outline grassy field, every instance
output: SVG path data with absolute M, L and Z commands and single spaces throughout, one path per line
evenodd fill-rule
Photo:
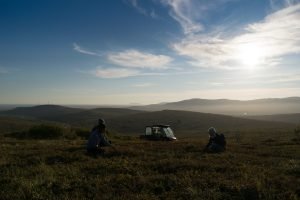
M 206 135 L 183 138 L 177 135 L 179 140 L 175 142 L 165 142 L 145 141 L 132 136 L 110 136 L 117 150 L 107 148 L 104 156 L 95 158 L 86 155 L 84 147 L 86 141 L 82 139 L 30 140 L 22 140 L 1 136 L 0 149 L 0 199 L 131 199 L 245 199 L 300 199 L 300 141 L 293 139 L 293 133 L 277 132 L 279 133 L 246 133 L 241 137 L 234 134 L 229 134 L 227 151 L 221 154 L 208 154 L 201 152 L 207 141 Z M 252 137 L 243 137 L 245 134 Z

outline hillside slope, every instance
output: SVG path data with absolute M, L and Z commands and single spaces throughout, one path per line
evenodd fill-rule
M 158 111 L 145 113 L 141 113 L 123 116 L 110 119 L 107 121 L 109 127 L 114 129 L 119 132 L 132 133 L 139 133 L 144 132 L 145 126 L 155 124 L 167 124 L 171 125 L 174 130 L 181 132 L 206 132 L 209 127 L 213 126 L 220 130 L 246 130 L 257 129 L 255 130 L 264 129 L 274 129 L 291 128 L 293 125 L 286 123 L 281 123 L 275 122 L 261 121 L 249 119 L 245 119 L 223 115 L 184 111 L 165 110 L 163 111 Z
M 97 108 L 95 109 L 85 110 L 77 113 L 62 115 L 56 116 L 56 118 L 52 118 L 53 121 L 59 121 L 61 122 L 68 123 L 74 126 L 78 126 L 89 127 L 95 125 L 95 124 L 99 118 L 104 118 L 106 121 L 110 119 L 122 116 L 126 116 L 128 115 L 140 113 L 144 113 L 146 111 L 139 111 L 127 109 L 119 108 Z
M 16 116 L 32 118 L 43 119 L 50 119 L 59 115 L 73 114 L 76 113 L 83 111 L 83 109 L 73 108 L 63 106 L 55 105 L 38 105 L 40 106 L 24 107 L 18 107 L 14 109 L 1 112 L 0 113 L 2 115 Z
M 58 106 L 37 106 L 39 107 L 19 108 L 4 112 L 11 115 L 8 116 L 27 117 L 32 117 L 27 119 L 45 120 L 69 124 L 76 127 L 90 128 L 97 123 L 97 118 L 104 118 L 107 123 L 108 129 L 122 133 L 139 134 L 145 131 L 144 130 L 145 126 L 155 124 L 170 124 L 174 130 L 178 132 L 191 132 L 189 133 L 205 132 L 209 127 L 213 126 L 222 131 L 229 130 L 272 129 L 292 128 L 293 124 L 275 122 L 263 121 L 235 117 L 223 115 L 205 113 L 186 111 L 165 110 L 161 111 L 149 112 L 118 108 L 77 109 Z
M 89 127 L 97 123 L 97 119 L 100 118 L 108 119 L 121 116 L 146 112 L 144 111 L 140 111 L 123 108 L 105 108 L 85 109 L 71 108 L 62 106 L 52 105 L 41 105 L 43 106 L 23 107 L 19 107 L 11 110 L 0 112 L 1 115 L 5 116 L 20 117 L 30 119 L 46 120 L 59 122 L 68 123 L 74 126 L 80 126 Z
M 249 115 L 266 115 L 286 113 L 300 113 L 300 97 L 290 97 L 288 98 L 278 98 L 262 99 L 243 101 L 237 100 L 219 99 L 215 100 L 201 99 L 190 99 L 177 102 L 157 104 L 155 104 L 144 106 L 138 106 L 130 107 L 130 109 L 143 110 L 150 111 L 173 110 L 180 110 L 201 112 L 210 113 L 230 115 L 237 115 L 241 116 L 246 113 Z
M 269 121 L 286 122 L 289 123 L 300 124 L 300 113 L 296 113 L 292 114 L 286 114 L 270 115 L 266 115 L 252 116 L 248 116 L 245 118 L 252 119 L 262 120 Z

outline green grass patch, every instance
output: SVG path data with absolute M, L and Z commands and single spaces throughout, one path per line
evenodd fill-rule
M 206 154 L 201 151 L 207 142 L 207 138 L 192 137 L 179 140 L 175 142 L 145 141 L 132 136 L 120 136 L 112 134 L 110 137 L 118 150 L 107 148 L 104 156 L 97 158 L 86 156 L 85 147 L 86 140 L 81 139 L 21 140 L 10 138 L 3 138 L 0 143 L 0 189 L 0 199 L 148 199 L 300 199 L 300 147 L 298 143 L 291 140 L 282 141 L 257 138 L 245 139 L 238 143 L 234 137 L 229 137 L 227 151 L 221 154 Z

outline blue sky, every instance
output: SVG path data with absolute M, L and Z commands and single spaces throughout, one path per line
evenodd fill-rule
M 130 0 L 16 0 L 0 0 L 0 103 L 20 104 L 145 104 L 174 101 L 192 98 L 216 99 L 220 98 L 237 99 L 252 99 L 274 97 L 300 96 L 300 2 L 296 0 Z

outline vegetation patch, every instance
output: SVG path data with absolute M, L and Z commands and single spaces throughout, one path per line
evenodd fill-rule
M 175 142 L 153 141 L 141 140 L 135 137 L 124 137 L 112 135 L 110 137 L 117 150 L 107 148 L 103 156 L 96 158 L 88 156 L 85 152 L 86 140 L 74 139 L 18 140 L 6 137 L 0 143 L 0 168 L 0 193 L 1 199 L 122 199 L 229 199 L 299 199 L 300 183 L 299 175 L 300 153 L 300 145 L 288 139 L 284 142 L 270 141 L 260 138 L 245 140 L 246 145 L 236 143 L 234 138 L 228 139 L 228 146 L 226 152 L 219 154 L 208 154 L 201 152 L 207 140 L 195 137 L 182 139 Z M 264 145 L 269 142 L 273 145 Z
M 8 134 L 7 134 L 4 136 L 13 137 L 19 139 L 58 139 L 62 137 L 63 137 L 65 130 L 62 128 L 58 126 L 47 125 L 45 124 L 39 124 L 41 125 L 36 125 L 31 127 L 28 131 L 15 132 Z

